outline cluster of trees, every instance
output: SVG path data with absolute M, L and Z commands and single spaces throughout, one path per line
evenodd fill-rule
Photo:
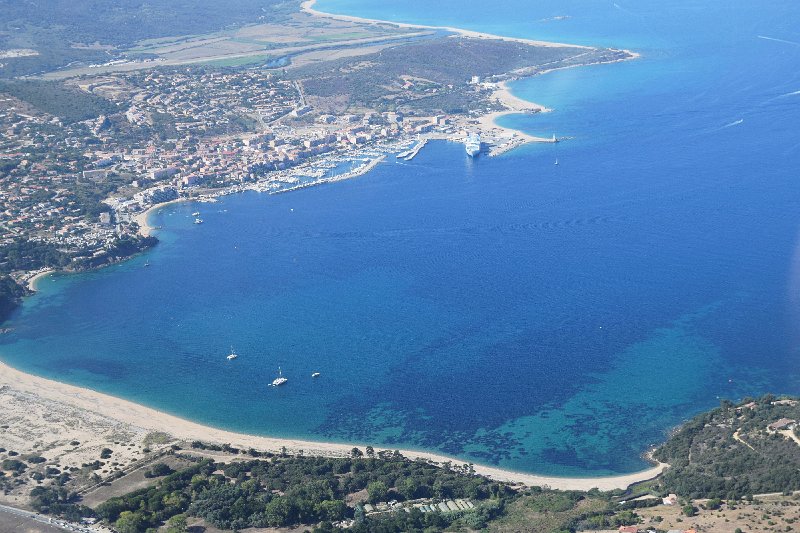
M 164 463 L 157 463 L 147 470 L 144 474 L 145 478 L 150 478 L 166 476 L 173 473 L 174 470 Z
M 664 492 L 673 492 L 691 498 L 719 498 L 733 500 L 757 493 L 791 491 L 800 489 L 800 446 L 782 435 L 767 431 L 767 425 L 781 418 L 800 419 L 800 405 L 775 403 L 776 397 L 768 395 L 754 401 L 753 407 L 737 407 L 729 401 L 723 401 L 720 407 L 697 416 L 685 424 L 663 445 L 655 453 L 656 458 L 671 465 L 659 480 Z M 754 400 L 746 399 L 744 405 Z M 745 441 L 737 440 L 735 434 Z
M 300 524 L 328 524 L 355 516 L 359 519 L 357 531 L 408 531 L 417 528 L 444 528 L 456 520 L 475 525 L 483 524 L 502 509 L 504 500 L 516 496 L 507 486 L 470 473 L 469 469 L 438 467 L 423 461 L 410 461 L 398 453 L 383 453 L 381 458 L 369 448 L 367 455 L 361 452 L 350 458 L 284 457 L 219 464 L 209 460 L 204 460 L 183 470 L 169 474 L 154 486 L 109 500 L 96 508 L 97 515 L 111 523 L 121 532 L 140 531 L 163 524 L 178 515 L 201 517 L 217 528 L 237 530 L 252 527 L 279 527 Z M 495 503 L 481 505 L 474 511 L 448 514 L 396 513 L 380 519 L 364 518 L 362 510 L 349 507 L 345 502 L 346 496 L 366 489 L 371 501 L 402 500 L 421 498 L 470 498 L 476 501 L 489 500 Z M 151 470 L 161 473 L 166 470 L 156 465 Z
M 27 292 L 25 288 L 18 284 L 7 275 L 0 274 L 0 323 L 6 320 L 19 304 L 22 298 Z
M 70 256 L 61 251 L 52 244 L 22 239 L 0 246 L 0 272 L 7 273 L 19 270 L 34 270 L 44 266 L 63 267 L 70 263 Z
M 82 517 L 96 516 L 93 510 L 77 503 L 79 499 L 77 495 L 60 486 L 53 486 L 47 487 L 41 486 L 37 486 L 30 492 L 31 502 L 33 509 L 39 512 L 63 517 L 73 521 L 80 521 Z
M 484 77 L 545 64 L 552 65 L 562 60 L 566 66 L 577 50 L 573 48 L 536 47 L 520 43 L 496 40 L 439 38 L 423 40 L 399 46 L 391 47 L 374 54 L 301 67 L 290 72 L 291 77 L 303 80 L 304 88 L 308 95 L 324 97 L 345 97 L 350 104 L 385 111 L 405 107 L 426 112 L 456 113 L 486 107 L 490 102 L 478 96 L 474 87 L 467 84 L 473 75 Z M 416 83 L 410 88 L 404 86 L 406 77 L 413 77 Z
M 0 91 L 13 96 L 32 105 L 41 111 L 60 118 L 63 122 L 69 124 L 98 117 L 103 114 L 110 114 L 118 111 L 117 105 L 106 99 L 83 91 L 77 88 L 68 86 L 60 82 L 36 80 L 9 80 L 0 82 Z
M 9 471 L 16 475 L 22 474 L 27 468 L 27 465 L 23 462 L 19 460 L 15 459 L 4 459 L 0 465 L 1 469 L 5 471 Z

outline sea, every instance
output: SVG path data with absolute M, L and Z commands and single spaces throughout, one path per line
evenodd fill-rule
M 7 325 L 13 331 L 0 337 L 1 359 L 22 370 L 129 399 L 195 421 L 247 433 L 432 451 L 519 471 L 562 476 L 599 476 L 634 472 L 648 466 L 641 455 L 683 421 L 725 399 L 800 392 L 800 5 L 797 1 L 507 0 L 490 4 L 475 0 L 320 0 L 318 10 L 393 21 L 453 26 L 508 36 L 631 49 L 642 55 L 635 61 L 566 69 L 512 83 L 513 94 L 555 110 L 548 114 L 506 116 L 501 123 L 536 135 L 569 137 L 557 145 L 529 145 L 495 158 L 467 158 L 460 143 L 432 142 L 410 163 L 391 157 L 360 178 L 277 195 L 250 192 L 224 197 L 218 204 L 173 204 L 150 217 L 162 242 L 146 254 L 95 272 L 45 278 Z M 282 387 L 268 386 L 280 371 L 290 380 Z M 193 211 L 200 211 L 205 224 L 193 225 Z M 232 347 L 240 357 L 226 360 Z

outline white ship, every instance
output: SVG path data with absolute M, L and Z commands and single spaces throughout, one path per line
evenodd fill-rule
M 475 133 L 469 134 L 464 143 L 466 153 L 471 157 L 477 157 L 480 153 L 481 147 L 481 143 L 480 136 Z
M 311 376 L 312 378 L 316 378 L 320 376 L 320 372 L 313 372 Z
M 204 221 L 200 218 L 196 218 L 194 221 L 194 224 L 202 224 L 203 222 Z
M 279 373 L 278 377 L 273 380 L 271 384 L 273 386 L 279 386 L 286 383 L 288 379 L 282 376 L 282 372 L 280 366 L 279 368 Z
M 227 360 L 233 360 L 237 358 L 238 356 L 238 354 L 236 354 L 233 348 L 234 347 L 231 347 L 231 351 L 229 355 L 227 356 Z

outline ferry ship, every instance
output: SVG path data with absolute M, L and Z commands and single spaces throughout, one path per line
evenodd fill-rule
M 475 157 L 480 154 L 481 146 L 481 142 L 480 137 L 477 133 L 472 133 L 468 135 L 465 141 L 465 150 L 467 154 L 471 157 Z

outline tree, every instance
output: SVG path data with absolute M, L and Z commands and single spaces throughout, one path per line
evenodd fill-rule
M 351 456 L 354 458 L 358 458 L 363 457 L 363 453 L 359 448 L 355 447 L 351 449 Z
M 137 512 L 123 511 L 116 522 L 115 526 L 119 533 L 140 533 L 144 528 L 145 523 L 143 517 Z
M 697 511 L 695 507 L 690 503 L 682 507 L 682 511 L 685 516 L 690 517 L 695 516 Z
M 388 488 L 384 482 L 380 481 L 372 481 L 367 487 L 369 502 L 374 503 L 385 500 L 388 492 Z
M 370 458 L 374 458 L 375 452 L 373 447 L 371 446 L 366 446 L 366 455 Z
M 722 504 L 722 503 L 721 499 L 717 498 L 711 498 L 706 504 L 706 508 L 709 510 L 716 510 L 720 508 Z
M 319 518 L 324 521 L 335 521 L 345 518 L 347 511 L 347 507 L 343 500 L 324 500 L 315 505 L 315 511 Z
M 172 517 L 168 520 L 166 524 L 167 528 L 167 533 L 186 533 L 187 529 L 187 517 L 183 514 L 179 514 Z
M 158 463 L 154 465 L 147 471 L 143 474 L 146 478 L 159 477 L 165 476 L 174 472 L 167 464 L 163 463 Z
M 399 482 L 397 486 L 398 492 L 402 495 L 404 499 L 409 500 L 414 498 L 419 486 L 414 478 L 409 477 Z

